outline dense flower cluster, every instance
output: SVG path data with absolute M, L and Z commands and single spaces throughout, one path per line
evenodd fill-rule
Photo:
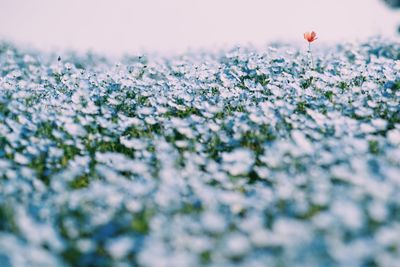
M 398 266 L 400 259 L 400 43 L 371 38 L 367 43 L 342 45 L 315 51 L 315 68 L 309 70 L 307 55 L 294 47 L 279 45 L 262 51 L 250 48 L 238 48 L 217 53 L 190 53 L 169 58 L 125 56 L 119 64 L 113 64 L 110 59 L 91 54 L 84 56 L 69 54 L 59 56 L 24 51 L 6 43 L 0 44 L 0 266 L 147 266 L 151 267 L 224 266 L 326 266 Z

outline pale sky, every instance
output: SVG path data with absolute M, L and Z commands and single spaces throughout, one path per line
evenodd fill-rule
M 70 48 L 82 51 L 90 49 L 97 52 L 114 54 L 135 53 L 146 51 L 167 52 L 182 52 L 188 49 L 207 48 L 250 44 L 259 45 L 275 41 L 301 42 L 303 31 L 316 30 L 319 36 L 319 42 L 325 43 L 349 41 L 360 39 L 376 34 L 382 34 L 386 36 L 393 36 L 400 21 L 399 11 L 390 10 L 378 0 L 171 0 L 23 0 L 0 0 L 0 38 L 10 40 L 20 45 L 32 45 L 35 49 L 49 50 Z

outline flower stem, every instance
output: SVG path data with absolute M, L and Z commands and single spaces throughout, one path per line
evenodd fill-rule
M 314 64 L 313 57 L 311 49 L 311 44 L 309 41 L 308 46 L 308 52 L 310 53 L 311 65 L 311 69 L 314 70 Z

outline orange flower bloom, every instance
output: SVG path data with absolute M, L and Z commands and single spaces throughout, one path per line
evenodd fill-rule
M 308 41 L 310 43 L 317 39 L 316 34 L 313 30 L 312 32 L 308 32 L 304 33 L 304 39 Z

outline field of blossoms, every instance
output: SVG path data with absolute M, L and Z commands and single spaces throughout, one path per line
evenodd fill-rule
M 25 50 L 8 43 L 0 43 L 0 267 L 105 266 L 185 267 L 190 266 L 297 267 L 373 267 L 377 266 L 398 267 L 400 260 L 400 43 L 376 38 L 363 43 L 332 46 L 314 51 L 314 70 L 310 69 L 309 56 L 303 48 L 285 45 L 276 45 L 262 50 L 248 47 L 215 52 L 199 52 L 167 57 L 153 56 L 124 56 L 118 65 L 111 59 L 95 54 L 78 55 L 73 53 L 59 55 Z

